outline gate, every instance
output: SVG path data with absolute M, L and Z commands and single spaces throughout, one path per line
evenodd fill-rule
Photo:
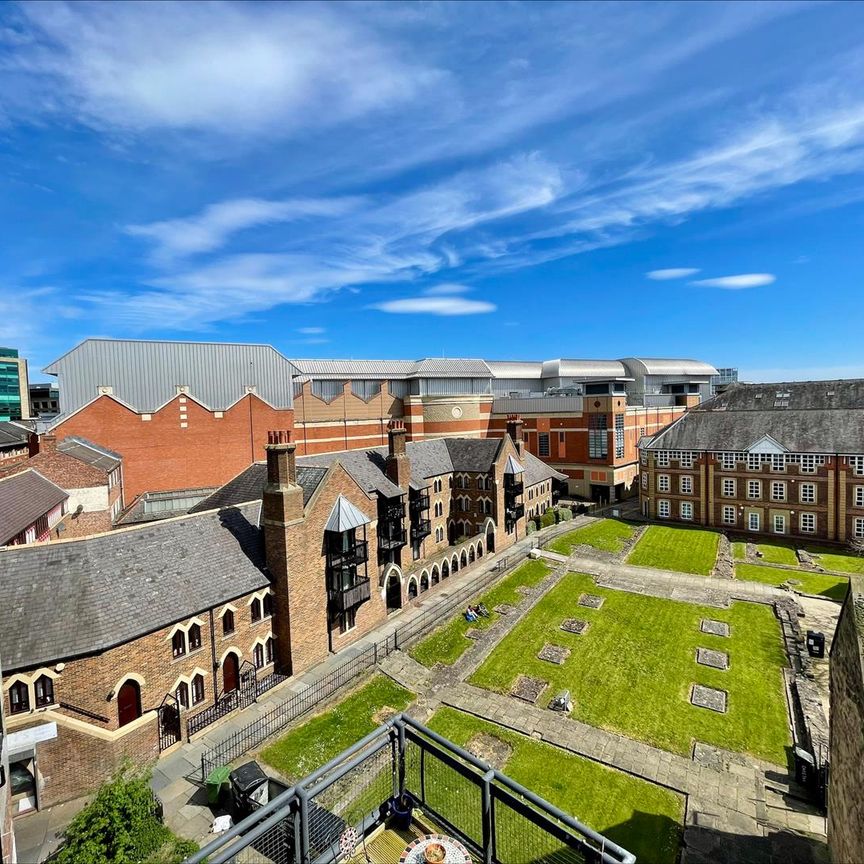
M 239 707 L 242 709 L 247 707 L 256 701 L 257 693 L 257 671 L 254 665 L 250 661 L 246 660 L 241 664 L 239 672 L 239 687 L 237 692 Z
M 158 727 L 160 752 L 165 750 L 182 739 L 181 727 L 181 707 L 175 696 L 171 694 L 166 694 L 158 710 Z

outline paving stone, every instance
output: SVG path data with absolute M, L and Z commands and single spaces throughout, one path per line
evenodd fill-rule
M 696 661 L 698 664 L 721 670 L 727 670 L 729 665 L 728 654 L 725 652 L 698 647 L 696 653 Z
M 727 695 L 726 691 L 716 689 L 697 684 L 693 684 L 691 689 L 690 702 L 695 706 L 705 708 L 720 713 L 726 713 L 727 707 Z
M 536 589 L 534 587 L 523 585 L 519 585 L 521 586 L 517 586 L 516 591 L 524 596 L 530 596 L 534 594 Z
M 560 629 L 578 635 L 584 635 L 589 628 L 589 622 L 579 619 L 569 618 L 564 620 L 560 626 Z
M 602 596 L 585 593 L 581 595 L 577 605 L 585 607 L 597 609 L 601 608 L 604 602 L 604 598 Z
M 550 643 L 546 643 L 543 648 L 537 655 L 538 659 L 544 660 L 559 665 L 563 664 L 571 652 L 568 648 Z
M 520 674 L 514 683 L 510 695 L 522 700 L 531 704 L 535 704 L 548 685 L 547 681 Z
M 728 637 L 730 633 L 729 624 L 725 622 L 719 621 L 712 619 L 702 619 L 700 628 L 702 632 L 724 637 Z
M 499 614 L 504 615 L 508 615 L 513 613 L 516 609 L 516 607 L 510 604 L 500 604 L 494 607 L 494 611 Z
M 465 632 L 465 636 L 470 639 L 475 640 L 481 637 L 484 632 L 477 628 L 468 628 Z

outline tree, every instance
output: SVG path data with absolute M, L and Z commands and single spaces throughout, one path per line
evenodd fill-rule
M 853 554 L 864 557 L 864 538 L 852 538 L 848 543 L 848 548 Z

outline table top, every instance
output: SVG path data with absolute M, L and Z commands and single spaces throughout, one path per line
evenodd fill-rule
M 471 856 L 462 844 L 457 840 L 447 835 L 439 834 L 428 834 L 415 839 L 408 845 L 400 858 L 400 864 L 426 864 L 425 851 L 434 843 L 440 844 L 445 850 L 445 856 L 443 864 L 471 864 Z

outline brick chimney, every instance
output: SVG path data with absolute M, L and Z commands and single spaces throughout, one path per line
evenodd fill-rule
M 271 523 L 284 527 L 286 523 L 302 520 L 304 514 L 303 503 L 303 489 L 297 483 L 296 454 L 296 444 L 290 441 L 290 431 L 269 431 L 268 442 L 265 448 L 267 456 L 267 482 L 264 490 L 262 514 L 265 524 Z
M 523 457 L 525 452 L 523 432 L 523 422 L 519 414 L 507 414 L 506 428 L 507 434 L 511 439 L 515 445 L 519 456 Z
M 406 429 L 403 420 L 392 420 L 387 423 L 389 452 L 386 461 L 386 474 L 391 481 L 403 489 L 407 494 L 410 477 L 410 460 L 407 455 L 406 444 Z
M 41 453 L 52 454 L 57 452 L 57 437 L 52 433 L 46 433 L 38 437 L 38 452 Z

